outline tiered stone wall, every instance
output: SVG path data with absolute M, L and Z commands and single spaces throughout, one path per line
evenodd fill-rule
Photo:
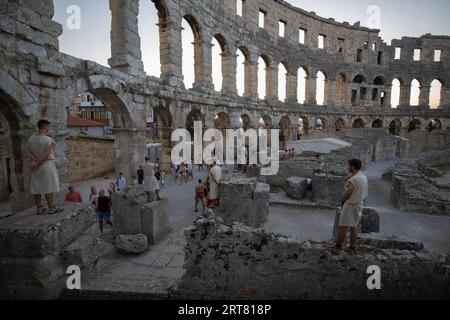
M 67 150 L 68 168 L 69 176 L 68 180 L 72 183 L 98 177 L 111 173 L 115 171 L 115 158 L 114 141 L 91 140 L 71 138 L 71 139 L 66 140 Z

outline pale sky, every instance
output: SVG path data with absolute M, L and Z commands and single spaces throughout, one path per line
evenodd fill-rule
M 370 5 L 374 5 L 380 7 L 381 21 L 381 36 L 388 44 L 393 39 L 398 39 L 404 36 L 418 36 L 428 33 L 439 35 L 450 35 L 450 20 L 447 15 L 450 10 L 450 1 L 446 0 L 421 1 L 411 0 L 338 0 L 289 0 L 290 3 L 308 11 L 314 11 L 325 18 L 332 17 L 340 22 L 347 21 L 351 23 L 360 21 L 362 26 L 368 26 L 370 15 L 366 12 Z M 55 0 L 55 20 L 61 23 L 64 28 L 64 34 L 59 38 L 61 51 L 80 58 L 94 61 L 107 66 L 107 60 L 111 56 L 110 43 L 111 14 L 109 8 L 108 0 Z M 139 26 L 141 41 L 141 47 L 146 74 L 159 77 L 160 73 L 159 52 L 159 38 L 157 13 L 153 3 L 149 0 L 140 0 L 140 7 Z M 185 28 L 183 35 L 183 71 L 186 86 L 190 87 L 194 81 L 193 62 L 192 34 L 189 28 Z M 216 88 L 221 89 L 220 52 L 217 44 L 213 49 L 213 77 Z M 71 14 L 67 12 L 71 5 L 77 5 L 81 9 L 80 30 L 70 30 L 68 24 Z M 237 84 L 239 93 L 243 92 L 243 59 L 240 54 Z M 283 99 L 285 83 L 280 71 L 280 95 Z M 260 97 L 265 90 L 263 81 L 259 81 Z M 259 71 L 259 79 L 264 79 L 263 70 Z

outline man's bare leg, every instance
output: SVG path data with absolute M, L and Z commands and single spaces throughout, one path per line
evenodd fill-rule
M 343 244 L 346 238 L 347 229 L 344 227 L 339 227 L 338 231 L 336 244 L 332 251 L 333 254 L 338 255 L 341 253 L 342 247 Z
M 41 195 L 34 195 L 35 202 L 37 207 L 37 214 L 39 215 L 43 213 L 42 203 L 42 199 Z
M 147 194 L 147 202 L 152 202 L 152 197 L 151 192 L 146 192 Z
M 350 230 L 351 235 L 350 238 L 350 244 L 349 251 L 348 249 L 350 255 L 355 255 L 356 253 L 357 246 L 358 232 L 356 227 L 354 227 L 350 228 Z
M 157 190 L 155 191 L 156 195 L 156 200 L 159 201 L 161 200 L 159 193 L 159 190 Z
M 46 194 L 45 197 L 48 204 L 49 209 L 55 209 L 54 206 L 54 198 L 53 194 Z

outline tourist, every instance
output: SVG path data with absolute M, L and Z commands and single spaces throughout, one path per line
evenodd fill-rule
M 115 183 L 111 182 L 113 183 L 110 183 L 110 185 L 108 191 L 109 192 L 115 193 L 116 192 L 116 188 Z
M 105 223 L 113 227 L 113 225 L 111 221 L 111 212 L 112 206 L 111 199 L 105 195 L 105 191 L 104 190 L 100 190 L 96 203 L 97 218 L 98 218 L 100 232 L 103 233 L 103 229 L 104 223 Z
M 126 187 L 126 181 L 124 177 L 122 171 L 119 175 L 119 176 L 116 181 L 117 190 L 118 192 L 123 191 L 125 191 Z
M 203 162 L 202 160 L 202 163 L 197 165 L 198 167 L 198 172 L 203 172 L 204 171 Z
M 155 176 L 159 185 L 159 188 L 161 188 L 163 184 L 162 179 L 161 164 L 159 159 L 157 159 L 154 165 L 155 167 Z
M 143 184 L 144 178 L 144 172 L 142 168 L 142 167 L 141 165 L 137 171 L 138 182 L 141 186 Z
M 194 181 L 193 166 L 192 162 L 190 160 L 187 164 L 187 178 L 189 178 L 193 181 Z
M 185 183 L 188 183 L 187 171 L 187 167 L 185 163 L 186 162 L 182 162 L 180 166 L 179 173 L 180 173 L 181 181 L 182 183 L 183 179 Z
M 30 181 L 30 191 L 34 198 L 37 208 L 37 214 L 41 216 L 44 212 L 44 208 L 42 204 L 42 196 L 44 193 L 48 206 L 49 214 L 55 214 L 64 210 L 57 209 L 54 203 L 54 193 L 60 192 L 60 186 L 58 174 L 55 163 L 54 151 L 56 143 L 54 139 L 48 136 L 49 130 L 51 123 L 47 120 L 43 119 L 38 122 L 38 132 L 29 138 L 27 148 L 27 152 L 32 162 Z
M 75 190 L 74 186 L 70 186 L 69 189 L 69 193 L 66 195 L 65 200 L 67 202 L 77 203 L 81 203 L 82 201 L 81 195 Z
M 296 152 L 295 148 L 292 148 L 292 158 L 295 158 L 296 156 Z
M 319 175 L 323 173 L 323 169 L 324 165 L 325 162 L 322 159 L 320 155 L 317 155 L 315 161 L 314 159 L 313 170 L 313 174 L 315 175 Z
M 98 197 L 98 192 L 96 186 L 91 186 L 91 189 L 89 198 L 89 202 L 93 205 L 95 206 L 96 205 L 96 201 Z
M 203 210 L 205 210 L 207 206 L 206 191 L 206 187 L 203 183 L 201 179 L 200 179 L 198 184 L 195 189 L 195 212 L 198 212 L 198 204 L 200 201 L 203 207 Z
M 158 182 L 155 175 L 155 166 L 152 162 L 151 164 L 148 157 L 145 157 L 145 162 L 142 166 L 142 167 L 144 171 L 144 190 L 147 194 L 147 201 L 152 203 L 153 199 L 153 194 L 156 194 L 156 200 L 161 200 L 160 196 L 159 195 L 159 189 Z
M 338 232 L 336 244 L 332 251 L 334 255 L 339 255 L 341 252 L 343 244 L 346 238 L 347 229 L 350 228 L 351 237 L 350 238 L 350 245 L 347 251 L 349 255 L 356 255 L 357 251 L 357 236 L 358 238 L 357 228 L 361 220 L 364 201 L 368 195 L 368 178 L 361 172 L 362 164 L 361 160 L 355 159 L 349 160 L 349 177 L 343 197 L 342 202 L 342 210 L 340 215 Z
M 208 208 L 212 208 L 217 205 L 219 197 L 219 185 L 222 178 L 222 171 L 220 167 L 214 161 L 214 164 L 209 173 L 208 178 L 209 186 L 210 184 L 209 191 L 209 201 Z

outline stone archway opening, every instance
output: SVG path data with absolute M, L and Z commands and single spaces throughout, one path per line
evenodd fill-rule
M 438 119 L 433 119 L 428 123 L 427 130 L 430 132 L 439 131 L 437 130 L 442 130 L 442 122 Z
M 402 127 L 402 123 L 400 119 L 396 119 L 392 121 L 389 126 L 389 132 L 393 135 L 400 136 L 401 134 Z
M 0 205 L 5 214 L 12 213 L 18 213 L 28 208 L 30 203 L 30 198 L 28 194 L 27 182 L 29 171 L 26 167 L 25 160 L 25 150 L 28 137 L 23 136 L 23 131 L 25 128 L 26 116 L 20 112 L 21 108 L 17 101 L 1 90 L 0 91 Z
M 377 119 L 373 121 L 372 124 L 372 128 L 383 128 L 383 121 L 381 119 Z
M 365 128 L 365 124 L 363 120 L 360 118 L 358 119 L 356 119 L 353 123 L 353 128 L 356 129 L 361 129 Z
M 161 163 L 162 169 L 166 171 L 170 170 L 171 165 L 172 161 L 171 155 L 172 151 L 172 145 L 171 136 L 173 129 L 173 119 L 170 110 L 167 108 L 162 106 L 158 106 L 153 109 L 154 119 L 153 119 L 156 126 L 156 130 L 157 136 L 161 144 L 161 152 L 162 156 Z
M 283 116 L 285 117 L 282 117 L 279 124 L 280 130 L 279 137 L 280 143 L 280 147 L 282 148 L 286 148 L 288 143 L 292 140 L 292 124 L 288 116 Z
M 418 119 L 412 119 L 409 124 L 408 127 L 408 132 L 411 132 L 416 130 L 420 130 L 422 126 L 422 122 Z
M 335 123 L 335 128 L 337 132 L 338 130 L 338 132 L 343 130 L 344 128 L 345 130 L 346 124 L 344 119 L 340 117 L 340 118 L 337 119 Z

